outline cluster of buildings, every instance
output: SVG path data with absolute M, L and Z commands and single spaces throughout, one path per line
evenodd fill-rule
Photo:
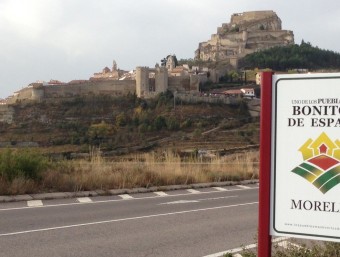
M 190 69 L 188 65 L 174 67 L 173 63 L 175 56 L 169 54 L 165 67 L 157 65 L 153 68 L 147 67 L 136 67 L 136 69 L 130 72 L 118 69 L 115 61 L 113 61 L 112 69 L 106 67 L 100 72 L 95 73 L 87 80 L 74 80 L 67 82 L 62 82 L 58 80 L 51 80 L 47 82 L 43 81 L 38 81 L 30 84 L 26 87 L 16 92 L 11 96 L 4 100 L 0 100 L 0 104 L 11 104 L 23 101 L 39 101 L 52 98 L 64 98 L 91 95 L 98 95 L 102 94 L 115 96 L 124 95 L 129 93 L 134 94 L 141 98 L 151 98 L 160 93 L 169 90 L 173 92 L 179 92 L 188 93 L 199 92 L 199 85 L 207 80 L 207 70 L 200 71 L 198 67 L 194 67 Z

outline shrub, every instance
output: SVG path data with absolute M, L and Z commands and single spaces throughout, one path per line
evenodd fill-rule
M 163 128 L 167 126 L 166 121 L 166 120 L 163 116 L 159 115 L 159 117 L 158 115 L 154 121 L 154 124 L 153 124 L 155 128 L 157 131 L 162 129 Z
M 4 178 L 9 181 L 13 181 L 14 179 L 19 177 L 23 177 L 27 179 L 34 179 L 32 180 L 40 179 L 41 172 L 45 170 L 48 166 L 48 160 L 44 157 L 36 152 L 27 150 L 15 151 L 8 149 L 0 154 L 0 175 Z

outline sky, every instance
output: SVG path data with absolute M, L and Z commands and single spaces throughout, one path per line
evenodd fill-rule
M 340 52 L 340 0 L 302 0 L 296 1 L 276 0 L 132 0 L 0 0 L 0 98 L 4 98 L 38 80 L 48 81 L 54 79 L 66 82 L 76 79 L 88 79 L 96 72 L 100 72 L 106 65 L 111 69 L 113 60 L 117 61 L 118 69 L 131 70 L 138 66 L 154 67 L 163 58 L 170 54 L 175 54 L 178 59 L 194 58 L 194 53 L 200 42 L 207 41 L 222 23 L 228 23 L 233 13 L 261 10 L 274 10 L 282 21 L 282 28 L 294 31 L 295 43 L 300 44 L 302 39 L 320 48 Z

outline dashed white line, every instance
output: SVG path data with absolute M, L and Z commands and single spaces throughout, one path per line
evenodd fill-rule
M 201 193 L 200 191 L 193 189 L 187 189 L 187 191 L 194 194 Z
M 77 198 L 78 202 L 83 203 L 89 203 L 93 201 L 88 197 L 80 197 L 82 198 Z
M 66 203 L 52 204 L 40 206 L 33 206 L 17 207 L 1 209 L 0 207 L 0 211 L 5 211 L 22 210 L 30 208 L 42 207 L 47 208 L 65 206 L 69 206 L 82 204 L 84 203 L 75 202 L 71 203 Z M 100 200 L 91 202 L 91 204 L 96 204 L 112 202 L 117 202 L 127 200 L 125 199 L 112 199 L 110 200 Z M 160 196 L 146 196 L 148 197 L 138 198 L 132 198 L 135 200 L 145 200 L 154 198 L 158 198 Z M 200 192 L 200 194 L 205 195 L 207 194 L 222 193 L 222 191 L 209 191 L 207 192 Z M 167 195 L 167 197 L 177 197 L 186 196 L 190 194 L 184 193 L 182 194 Z M 231 192 L 242 190 L 242 188 L 238 189 L 232 189 L 226 191 Z M 249 188 L 253 190 L 255 190 L 259 189 L 256 187 Z
M 118 196 L 125 200 L 132 199 L 134 199 L 131 195 L 127 194 L 122 194 Z
M 43 206 L 43 204 L 41 200 L 29 200 L 31 201 L 27 201 L 27 206 L 30 207 L 38 207 Z
M 162 191 L 158 191 L 153 193 L 157 194 L 159 196 L 165 197 L 163 196 L 168 196 L 170 195 Z
M 220 187 L 212 187 L 218 191 L 229 191 L 227 189 Z
M 244 189 L 251 189 L 251 187 L 242 185 L 237 185 L 237 187 Z

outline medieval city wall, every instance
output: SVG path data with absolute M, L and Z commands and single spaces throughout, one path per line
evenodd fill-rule
M 177 100 L 182 100 L 183 102 L 192 103 L 203 103 L 201 102 L 207 103 L 224 104 L 231 105 L 235 105 L 239 104 L 240 100 L 240 98 L 236 97 L 227 97 L 223 95 L 224 96 L 213 96 L 215 97 L 209 96 L 204 96 L 196 94 L 179 93 L 175 95 Z
M 189 75 L 187 76 L 169 77 L 168 84 L 168 89 L 173 92 L 198 92 L 199 90 L 199 84 L 201 81 L 200 76 L 198 75 Z
M 0 105 L 0 122 L 2 122 L 10 124 L 13 122 L 13 118 L 15 111 L 13 107 L 6 105 Z
M 177 77 L 169 77 L 168 84 L 168 89 L 173 92 L 181 92 L 190 91 L 190 77 L 188 76 L 179 76 Z
M 32 87 L 28 87 L 23 89 L 22 89 L 14 94 L 13 99 L 12 97 L 11 102 L 16 103 L 14 102 L 24 100 L 26 99 L 30 99 L 32 96 L 32 92 L 33 88 Z
M 108 80 L 106 81 L 94 81 L 84 82 L 77 84 L 56 85 L 46 86 L 44 88 L 44 98 L 72 97 L 88 95 L 94 94 L 93 95 L 105 94 L 108 95 L 125 95 L 129 93 L 135 93 L 135 80 Z

